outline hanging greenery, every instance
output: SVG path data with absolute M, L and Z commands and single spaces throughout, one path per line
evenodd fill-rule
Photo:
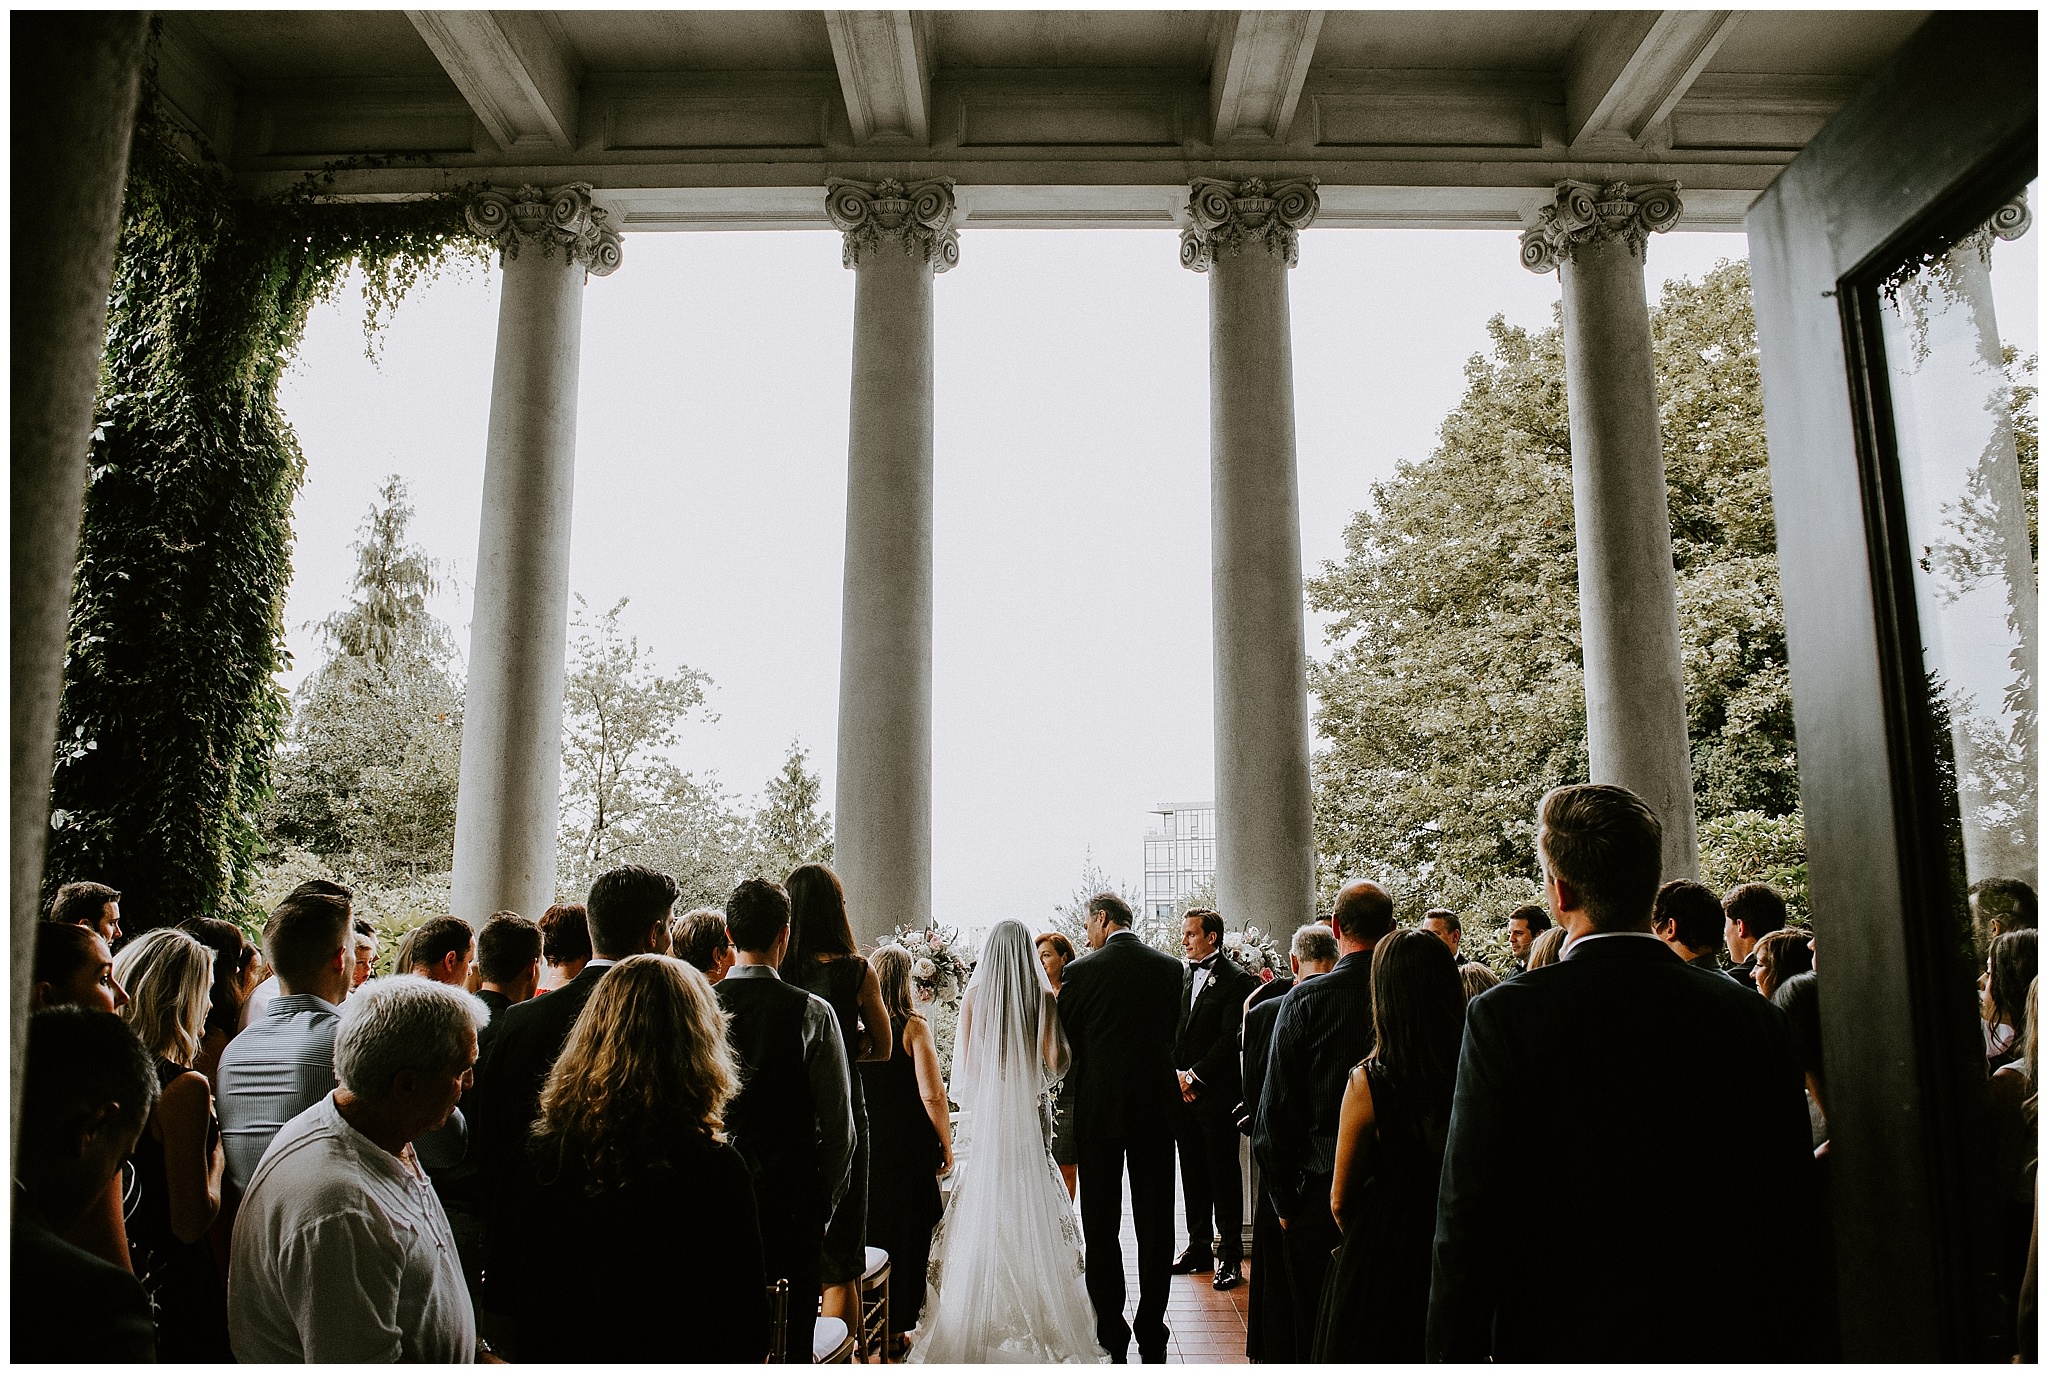
M 460 256 L 489 261 L 463 217 L 459 192 L 405 203 L 353 204 L 324 199 L 334 174 L 311 177 L 281 197 L 240 196 L 219 164 L 187 153 L 182 136 L 146 90 L 133 145 L 91 449 L 65 665 L 45 893 L 66 880 L 97 879 L 123 891 L 124 924 L 134 930 L 198 915 L 247 918 L 258 820 L 287 706 L 273 676 L 288 663 L 281 618 L 291 575 L 291 513 L 306 461 L 278 402 L 278 384 L 301 339 L 310 310 L 360 268 L 367 282 L 370 340 L 406 291 Z

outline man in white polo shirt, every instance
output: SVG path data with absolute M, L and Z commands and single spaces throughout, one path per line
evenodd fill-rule
M 333 1042 L 338 1088 L 282 1127 L 256 1170 L 235 1226 L 229 1286 L 229 1326 L 234 1353 L 242 1363 L 468 1362 L 476 1356 L 476 1323 L 449 1222 L 411 1147 L 412 1140 L 444 1123 L 472 1077 L 478 1031 L 489 1021 L 486 1007 L 462 989 L 402 975 L 370 982 L 348 998 Z

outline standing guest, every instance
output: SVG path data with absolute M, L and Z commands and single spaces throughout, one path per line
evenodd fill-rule
M 1171 1333 L 1165 1321 L 1171 1280 L 1174 1147 L 1172 1122 L 1179 1095 L 1173 1062 L 1173 1034 L 1179 1018 L 1181 971 L 1177 961 L 1146 946 L 1131 928 L 1133 915 L 1123 899 L 1105 892 L 1088 900 L 1086 937 L 1093 954 L 1067 968 L 1057 1006 L 1059 1019 L 1069 1041 L 1075 1085 L 1086 1287 L 1097 1318 L 1097 1340 L 1113 1362 L 1124 1362 L 1134 1334 L 1143 1363 L 1164 1363 Z M 1125 1281 L 1121 1239 L 1123 1185 L 1127 1164 L 1135 1227 L 1140 1295 L 1133 1323 L 1124 1320 Z
M 1773 1005 L 1785 1013 L 1792 1028 L 1795 1051 L 1804 1077 L 1811 1130 L 1811 1143 L 1819 1155 L 1828 1137 L 1824 1098 L 1824 1064 L 1822 1059 L 1818 1001 L 1818 981 L 1816 972 L 1808 971 L 1783 980 L 1775 989 L 1770 999 Z
M 229 1041 L 240 1031 L 242 1007 L 257 981 L 260 965 L 256 948 L 234 923 L 214 918 L 194 917 L 181 922 L 177 927 L 214 951 L 213 978 L 204 1032 L 194 1065 L 218 1091 L 219 1058 Z
M 1532 903 L 1516 908 L 1509 916 L 1506 927 L 1509 946 L 1519 971 L 1528 968 L 1531 948 L 1537 938 L 1553 927 L 1548 915 L 1541 905 Z
M 1291 1283 L 1286 1264 L 1284 1239 L 1266 1179 L 1260 1174 L 1254 1200 L 1253 1247 L 1257 1259 L 1251 1271 L 1246 1318 L 1248 1359 L 1265 1363 L 1293 1363 L 1309 1341 L 1296 1341 Z M 1243 1100 L 1238 1109 L 1239 1132 L 1249 1137 L 1262 1094 L 1272 1034 L 1283 998 L 1302 982 L 1329 972 L 1341 958 L 1337 939 L 1326 924 L 1311 923 L 1298 928 L 1291 939 L 1289 958 L 1292 977 L 1277 977 L 1262 985 L 1247 999 L 1242 1038 Z
M 236 1225 L 229 1285 L 229 1320 L 235 1358 L 244 1363 L 316 1363 L 469 1362 L 476 1354 L 476 1323 L 446 1218 L 410 1147 L 414 1138 L 443 1124 L 470 1079 L 485 1008 L 461 989 L 418 977 L 389 977 L 367 983 L 341 1013 L 332 1056 L 340 1086 L 284 1126 L 253 1177 Z
M 743 1158 L 724 1138 L 722 1112 L 739 1086 L 716 996 L 700 972 L 679 961 L 646 953 L 619 961 L 592 994 L 547 1078 L 519 1179 L 525 1223 L 503 1260 L 518 1296 L 520 1359 L 544 1363 L 761 1362 L 768 1354 L 771 1332 L 754 1187 Z M 682 1338 L 670 1323 L 645 1318 L 670 1306 L 686 1290 L 692 1310 L 703 1315 Z M 563 1320 L 563 1313 L 602 1315 L 602 1321 Z
M 1992 1075 L 1989 1084 L 1991 1130 L 1990 1172 L 1995 1214 L 1992 1267 L 2003 1303 L 2017 1305 L 2034 1221 L 2035 1178 L 2038 1143 L 2037 1115 L 2038 1051 L 2038 979 L 2028 985 L 2019 1044 L 2019 1057 Z
M 1175 1126 L 1189 1241 L 1171 1267 L 1175 1274 L 1209 1273 L 1214 1265 L 1213 1289 L 1224 1292 L 1242 1283 L 1242 1176 L 1234 1110 L 1242 1095 L 1239 1039 L 1244 1005 L 1257 982 L 1222 951 L 1223 917 L 1213 909 L 1195 908 L 1183 915 L 1182 945 L 1186 958 L 1174 1051 L 1180 1097 Z
M 155 1062 L 160 1095 L 132 1155 L 134 1195 L 125 1220 L 134 1271 L 149 1294 L 157 1323 L 158 1359 L 164 1362 L 225 1362 L 228 1358 L 225 1298 L 208 1235 L 222 1203 L 223 1152 L 208 1079 L 193 1068 L 206 1027 L 213 981 L 214 952 L 187 933 L 160 927 L 132 939 L 116 958 L 116 975 L 131 994 L 122 1015 Z
M 2037 936 L 2035 930 L 2025 928 L 2000 934 L 1992 943 L 1981 984 L 1980 1013 L 1985 1029 L 1986 1048 L 1989 1072 L 1995 1072 L 2018 1060 L 2021 1050 L 2018 1033 L 2021 1028 L 2027 992 L 2037 973 Z
M 1499 984 L 1502 980 L 1486 966 L 1476 962 L 1466 962 L 1458 967 L 1464 994 L 1468 1000 Z
M 1465 962 L 1460 952 L 1462 936 L 1462 922 L 1459 914 L 1443 907 L 1426 911 L 1418 927 L 1442 941 L 1461 965 Z
M 1076 1196 L 1079 1156 L 1075 1130 L 1073 1076 L 1070 1072 L 1059 1080 L 1053 1100 L 1051 1154 L 1072 1199 Z M 1065 968 L 1076 956 L 1072 943 L 1064 934 L 1052 932 L 1036 936 L 1034 945 L 1051 990 L 1057 998 L 1063 985 Z
M 366 919 L 356 918 L 352 925 L 355 938 L 351 989 L 358 987 L 375 975 L 375 967 L 379 952 L 379 942 L 374 925 Z
M 113 888 L 94 882 L 74 882 L 61 885 L 54 894 L 45 918 L 52 923 L 81 925 L 93 930 L 111 947 L 119 942 L 122 936 L 119 905 L 121 894 Z
M 1761 939 L 1785 928 L 1787 916 L 1786 900 L 1778 890 L 1767 884 L 1750 882 L 1731 889 L 1721 901 L 1724 919 L 1723 933 L 1730 957 L 1737 962 L 1727 972 L 1747 986 L 1754 986 L 1757 959 L 1755 950 Z
M 158 1079 L 150 1056 L 123 1022 L 109 1011 L 81 1006 L 56 1006 L 36 1011 L 29 1018 L 15 1146 L 10 1288 L 10 1358 L 21 1363 L 135 1364 L 155 1361 L 156 1339 L 148 1297 L 132 1272 L 59 1238 L 97 1204 L 136 1145 L 156 1104 Z
M 537 993 L 543 939 L 536 923 L 514 912 L 502 911 L 490 916 L 476 940 L 476 960 L 481 981 L 477 995 L 490 1011 L 493 1020 L 511 1006 L 527 1001 Z
M 727 1108 L 726 1125 L 755 1182 L 767 1279 L 789 1281 L 787 1350 L 810 1350 L 821 1293 L 825 1229 L 847 1186 L 855 1146 L 849 1063 L 841 1025 L 831 1003 L 777 977 L 790 945 L 790 898 L 781 885 L 759 878 L 742 881 L 727 902 L 727 924 L 736 952 L 735 966 L 713 991 L 728 1017 L 727 1038 L 739 1062 L 742 1086 Z
M 1616 785 L 1575 785 L 1552 790 L 1538 808 L 1537 846 L 1547 902 L 1571 938 L 1560 961 L 1504 984 L 1469 1004 L 1437 1214 L 1425 1354 L 1434 1362 L 1726 1362 L 1807 1357 L 1811 1310 L 1803 1303 L 1754 1303 L 1741 1323 L 1705 1320 L 1698 1305 L 1671 1296 L 1717 1292 L 1731 1274 L 1772 1273 L 1797 1286 L 1813 1281 L 1813 1165 L 1792 1030 L 1781 1012 L 1728 979 L 1689 968 L 1651 929 L 1661 861 L 1662 825 L 1639 797 Z M 1778 1224 L 1760 1228 L 1744 1208 L 1702 1205 L 1695 1187 L 1673 1188 L 1671 1180 L 1712 1180 L 1732 1161 L 1770 1181 Z M 1553 1205 L 1534 1221 L 1526 1211 L 1531 1150 L 1554 1163 Z M 1598 1293 L 1572 1301 L 1529 1277 L 1575 1276 Z
M 1772 932 L 1758 941 L 1750 956 L 1753 977 L 1751 985 L 1768 999 L 1790 978 L 1812 970 L 1813 958 L 1807 934 L 1804 930 L 1787 929 Z
M 2009 878 L 1987 878 L 1973 884 L 1970 889 L 1968 902 L 1979 953 L 1988 953 L 1991 942 L 2004 933 L 2022 929 L 2034 930 L 2037 925 L 2037 899 L 2034 889 L 2023 881 Z
M 1419 1363 L 1423 1358 L 1436 1204 L 1467 1001 L 1454 953 L 1426 931 L 1394 931 L 1374 949 L 1371 982 L 1374 1049 L 1349 1075 L 1342 1106 L 1330 1208 L 1344 1236 L 1325 1292 L 1312 1359 L 1317 1363 Z
M 455 916 L 438 916 L 427 919 L 406 936 L 398 958 L 396 971 L 414 974 L 455 987 L 463 987 L 467 981 L 475 951 L 475 933 L 467 921 Z
M 1553 925 L 1538 936 L 1531 946 L 1525 972 L 1557 963 L 1568 934 L 1563 928 Z
M 29 1002 L 32 1011 L 54 1006 L 71 1005 L 115 1013 L 129 1000 L 114 971 L 113 959 L 105 940 L 89 926 L 45 922 L 37 925 Z
M 1280 1004 L 1252 1138 L 1253 1149 L 1266 1178 L 1284 1240 L 1298 1355 L 1312 1342 L 1328 1260 L 1341 1239 L 1329 1206 L 1341 1104 L 1351 1069 L 1373 1049 L 1370 982 L 1374 946 L 1394 929 L 1392 898 L 1378 884 L 1360 880 L 1340 889 L 1329 922 L 1342 956 L 1330 973 L 1297 986 Z
M 734 963 L 734 953 L 723 912 L 701 907 L 677 919 L 673 935 L 676 956 L 698 968 L 714 986 L 721 981 Z
M 842 888 L 836 875 L 824 865 L 808 864 L 793 870 L 786 885 L 791 905 L 789 948 L 778 971 L 784 980 L 825 1000 L 835 1011 L 848 1063 L 885 1061 L 890 1051 L 890 1022 L 882 1003 L 876 976 L 855 947 Z M 825 1286 L 823 1315 L 841 1318 L 851 1326 L 858 1322 L 858 1281 L 865 1268 L 869 1158 L 863 1079 L 850 1073 L 850 1098 L 854 1132 L 854 1150 L 846 1189 L 834 1213 L 824 1243 L 822 1279 Z
M 582 904 L 570 903 L 550 906 L 538 923 L 542 933 L 544 970 L 541 990 L 546 991 L 562 987 L 580 975 L 593 955 L 585 908 Z
M 352 972 L 352 920 L 349 897 L 307 886 L 296 889 L 279 903 L 266 924 L 263 941 L 280 991 L 262 1015 L 237 1035 L 221 1053 L 218 1107 L 227 1156 L 227 1177 L 238 1193 L 243 1193 L 278 1129 L 327 1095 L 335 1087 L 334 1036 Z
M 1687 880 L 1674 880 L 1665 884 L 1656 892 L 1653 907 L 1653 931 L 1687 964 L 1710 971 L 1719 972 L 1719 957 L 1723 940 L 1724 915 L 1721 903 L 1708 888 Z
M 268 972 L 252 991 L 243 1009 L 242 1026 L 244 1030 L 266 1015 L 271 1001 L 279 994 L 280 986 L 274 962 L 269 959 L 267 938 L 262 956 Z M 285 900 L 310 896 L 334 897 L 352 905 L 353 891 L 342 884 L 322 879 L 313 879 L 299 884 L 287 894 Z M 350 938 L 351 958 L 355 958 L 359 951 L 361 922 L 352 922 Z M 343 993 L 355 985 L 352 973 L 344 982 Z M 342 999 L 338 997 L 334 1000 L 337 1006 Z
M 918 1325 L 926 1295 L 926 1277 L 933 1232 L 942 1212 L 940 1181 L 953 1167 L 948 1096 L 929 1023 L 915 1008 L 911 955 L 902 946 L 882 945 L 869 956 L 891 1024 L 892 1052 L 888 1060 L 862 1064 L 858 1071 L 865 1084 L 873 1162 L 870 1177 L 870 1240 L 890 1256 L 889 1315 L 890 1356 L 901 1358 L 904 1333 Z

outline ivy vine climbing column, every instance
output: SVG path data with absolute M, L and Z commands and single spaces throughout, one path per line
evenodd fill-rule
M 479 925 L 494 911 L 509 909 L 537 918 L 554 900 L 582 293 L 588 275 L 606 276 L 620 265 L 620 240 L 586 183 L 478 194 L 468 205 L 469 224 L 501 247 L 502 277 L 461 758 L 451 905 L 454 914 Z

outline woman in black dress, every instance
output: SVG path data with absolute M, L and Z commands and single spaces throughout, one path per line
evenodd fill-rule
M 856 950 L 840 882 L 829 867 L 808 863 L 791 872 L 787 881 L 791 910 L 789 946 L 778 972 L 783 979 L 828 1001 L 838 1017 L 849 1065 L 886 1061 L 891 1055 L 890 1026 L 874 973 Z M 851 1077 L 855 1148 L 845 1193 L 834 1212 L 825 1238 L 821 1271 L 823 1286 L 822 1314 L 842 1319 L 852 1328 L 858 1323 L 858 1282 L 866 1266 L 868 1212 L 869 1134 L 862 1075 L 857 1070 Z
M 1436 1203 L 1467 1003 L 1455 958 L 1442 941 L 1424 930 L 1396 930 L 1374 949 L 1370 981 L 1375 1048 L 1349 1076 L 1341 1110 L 1331 1205 L 1344 1239 L 1326 1279 L 1312 1357 L 1316 1363 L 1422 1362 L 1429 1293 Z
M 123 1202 L 132 1268 L 151 1298 L 158 1332 L 158 1360 L 163 1363 L 230 1362 L 224 1286 L 207 1236 L 221 1205 L 224 1158 L 210 1084 L 194 1067 L 205 1031 L 213 979 L 214 952 L 183 931 L 160 927 L 132 939 L 115 959 L 115 976 L 131 998 L 120 1013 L 156 1060 L 161 1095 L 131 1156 L 133 1191 Z
M 506 1252 L 497 1254 L 515 1294 L 518 1360 L 538 1363 L 759 1362 L 768 1354 L 771 1330 L 755 1192 L 747 1165 L 723 1136 L 721 1113 L 739 1084 L 721 1013 L 708 981 L 693 967 L 665 956 L 639 955 L 618 962 L 596 987 L 545 1082 L 522 1176 L 510 1201 L 523 1220 Z
M 893 1052 L 888 1060 L 859 1066 L 866 1096 L 872 1160 L 869 1182 L 868 1240 L 891 1255 L 890 1330 L 892 1356 L 900 1355 L 902 1334 L 918 1325 L 925 1297 L 932 1233 L 943 1211 L 939 1181 L 953 1166 L 948 1098 L 930 1025 L 915 1009 L 910 954 L 899 945 L 885 945 L 868 957 L 890 1020 Z

